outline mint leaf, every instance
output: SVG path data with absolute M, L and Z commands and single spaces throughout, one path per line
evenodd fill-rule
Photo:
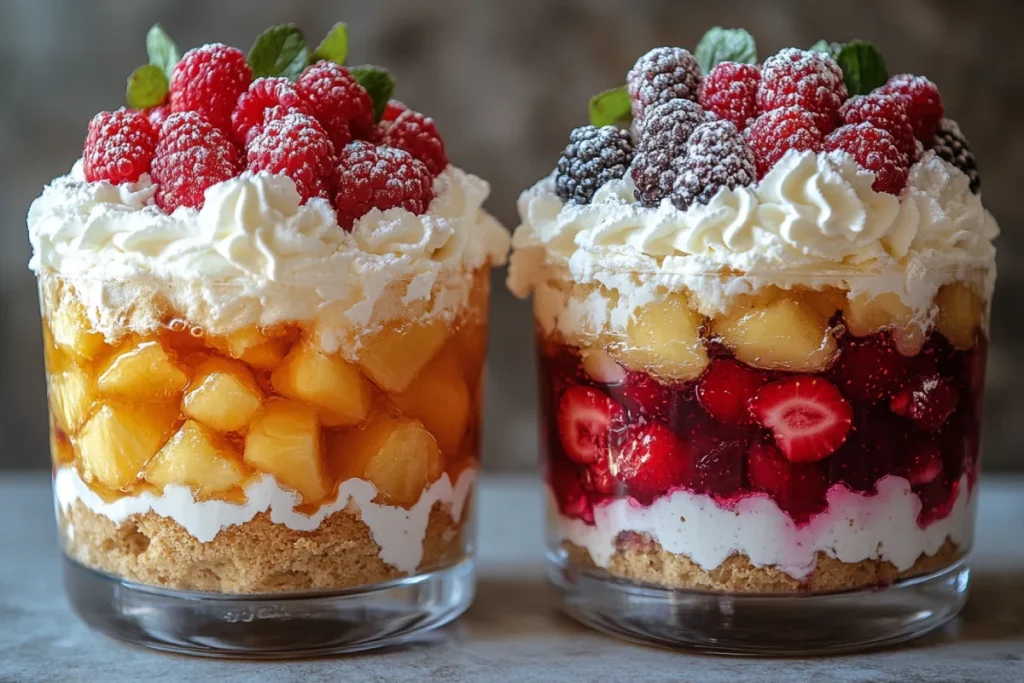
M 146 48 L 150 64 L 157 67 L 170 79 L 174 68 L 180 59 L 180 53 L 175 43 L 164 30 L 160 24 L 154 24 L 149 30 L 146 37 Z
M 839 54 L 843 46 L 839 43 L 835 42 L 829 42 L 824 40 L 820 40 L 809 48 L 809 51 L 825 53 L 834 58 Z
M 294 80 L 300 75 L 309 62 L 309 51 L 301 32 L 293 25 L 278 25 L 265 30 L 256 40 L 247 57 L 254 78 L 280 76 Z
M 877 47 L 867 41 L 857 40 L 844 44 L 835 59 L 843 71 L 844 81 L 850 96 L 867 94 L 888 81 L 888 73 L 884 59 Z
M 591 124 L 598 127 L 623 123 L 627 123 L 632 119 L 631 106 L 631 101 L 625 86 L 604 91 L 592 97 L 589 103 L 589 116 Z
M 339 22 L 334 25 L 317 47 L 309 59 L 310 64 L 322 60 L 326 60 L 334 62 L 340 65 L 344 65 L 348 55 L 348 32 L 346 24 Z
M 136 68 L 127 81 L 126 94 L 126 102 L 130 108 L 143 109 L 159 105 L 163 102 L 169 91 L 169 81 L 163 70 L 159 66 L 152 64 L 147 64 Z
M 726 61 L 749 64 L 757 64 L 756 44 L 752 35 L 743 29 L 727 29 L 716 26 L 707 31 L 695 48 L 694 55 L 704 73 L 708 72 L 717 64 Z
M 385 68 L 369 65 L 351 67 L 350 73 L 368 92 L 373 102 L 375 121 L 380 122 L 388 102 L 394 95 L 396 83 L 392 75 Z

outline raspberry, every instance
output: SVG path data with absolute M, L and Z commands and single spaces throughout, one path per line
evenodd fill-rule
M 201 114 L 216 127 L 226 132 L 231 132 L 231 114 L 240 95 L 247 90 L 252 79 L 252 73 L 241 50 L 218 43 L 188 50 L 174 68 L 170 81 L 171 112 L 195 111 Z
M 707 121 L 707 115 L 696 102 L 678 98 L 649 108 L 648 116 L 639 127 L 640 140 L 629 170 L 636 186 L 635 196 L 644 205 L 649 207 L 656 206 L 663 198 L 671 193 L 676 178 L 675 163 L 685 152 L 686 143 L 698 125 Z
M 426 165 L 431 174 L 435 176 L 445 169 L 448 164 L 444 143 L 432 119 L 414 111 L 406 109 L 387 127 L 382 144 L 404 150 Z
M 769 111 L 759 116 L 746 131 L 746 140 L 754 155 L 759 179 L 767 174 L 783 155 L 790 150 L 819 152 L 823 147 L 823 136 L 817 126 L 813 115 L 797 107 L 786 107 Z
M 980 179 L 975 156 L 971 150 L 968 141 L 961 131 L 957 123 L 950 119 L 942 119 L 939 123 L 930 148 L 941 158 L 957 167 L 969 177 L 971 191 L 976 194 L 980 191 Z
M 834 129 L 841 105 L 848 97 L 841 68 L 828 54 L 786 48 L 764 61 L 757 97 L 758 105 L 763 112 L 785 107 L 796 106 L 810 112 L 814 116 L 817 127 L 825 135 Z
M 652 50 L 640 57 L 626 76 L 627 89 L 631 99 L 634 119 L 641 121 L 644 117 L 647 108 L 678 98 L 696 101 L 701 79 L 701 72 L 699 64 L 690 52 L 682 48 L 660 47 Z
M 314 115 L 327 131 L 337 149 L 341 149 L 353 138 L 365 138 L 373 133 L 375 126 L 372 100 L 366 90 L 360 85 L 346 68 L 329 61 L 320 61 L 308 67 L 296 81 L 296 88 Z
M 699 94 L 699 103 L 704 109 L 720 118 L 732 122 L 740 131 L 745 128 L 758 116 L 757 101 L 757 93 L 761 75 L 759 66 L 729 62 L 721 62 L 712 69 L 702 82 Z
M 424 214 L 433 196 L 432 179 L 425 165 L 403 150 L 385 146 L 378 146 L 362 141 L 355 141 L 346 146 L 340 154 L 334 176 L 335 194 L 335 205 L 339 225 L 346 230 L 351 230 L 355 221 L 374 208 L 384 210 L 394 207 L 401 207 L 415 214 Z
M 889 95 L 875 92 L 864 96 L 856 96 L 844 103 L 840 111 L 843 122 L 847 124 L 869 123 L 890 133 L 896 142 L 897 146 L 907 157 L 912 164 L 918 156 L 916 139 L 907 114 L 906 98 L 895 95 Z
M 875 180 L 872 187 L 875 191 L 899 195 L 906 183 L 910 166 L 905 155 L 897 148 L 895 140 L 891 134 L 868 123 L 862 123 L 854 125 L 843 125 L 825 138 L 825 147 L 827 151 L 841 150 L 851 155 L 860 167 L 875 174 Z
M 171 115 L 164 124 L 152 163 L 152 178 L 159 186 L 156 193 L 156 202 L 165 211 L 170 213 L 180 206 L 200 208 L 204 201 L 204 191 L 210 186 L 236 176 L 241 170 L 241 162 L 237 148 L 222 131 L 196 112 L 184 112 Z
M 231 115 L 232 130 L 236 144 L 243 148 L 247 143 L 251 129 L 260 127 L 264 122 L 264 113 L 269 107 L 279 106 L 309 114 L 308 109 L 292 83 L 284 78 L 259 78 L 252 82 L 247 91 L 240 96 Z
M 382 117 L 382 122 L 391 122 L 396 120 L 400 114 L 408 110 L 408 107 L 403 103 L 394 99 L 388 101 Z
M 595 192 L 608 181 L 623 177 L 632 159 L 633 151 L 632 139 L 628 131 L 610 126 L 601 127 L 585 126 L 573 130 L 569 137 L 569 144 L 564 150 L 557 164 L 556 191 L 563 201 L 584 204 L 590 203 Z
M 163 124 L 171 112 L 169 104 L 162 104 L 145 110 L 146 114 L 155 134 L 158 134 Z
M 887 83 L 876 90 L 877 93 L 901 95 L 906 98 L 908 117 L 917 139 L 926 144 L 930 143 L 944 114 L 944 108 L 941 97 L 936 85 L 927 78 L 910 74 L 902 74 L 891 77 Z
M 247 150 L 248 170 L 255 172 L 263 171 L 286 175 L 294 181 L 303 202 L 313 197 L 327 197 L 327 189 L 334 162 L 334 148 L 325 130 L 312 116 L 295 110 L 287 110 L 283 107 L 274 107 L 267 110 L 266 121 L 251 138 Z
M 754 155 L 735 126 L 730 121 L 718 120 L 701 124 L 695 129 L 686 146 L 686 154 L 678 165 L 678 175 L 673 188 L 672 201 L 679 210 L 685 210 L 695 203 L 708 204 L 713 196 L 722 188 L 732 189 L 753 184 L 758 177 Z
M 83 151 L 83 162 L 85 178 L 90 182 L 105 180 L 115 184 L 137 181 L 141 174 L 149 171 L 157 141 L 157 135 L 144 112 L 122 108 L 114 112 L 100 112 L 90 121 Z

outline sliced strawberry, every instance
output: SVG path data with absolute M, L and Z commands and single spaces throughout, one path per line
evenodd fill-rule
M 575 385 L 570 387 L 562 394 L 559 404 L 557 416 L 557 424 L 561 443 L 567 455 L 574 461 L 582 465 L 591 465 L 600 458 L 607 459 L 609 444 L 609 436 L 613 427 L 622 423 L 625 417 L 623 409 L 604 393 L 594 388 Z
M 584 490 L 595 492 L 599 494 L 608 495 L 614 492 L 616 485 L 616 480 L 611 474 L 609 464 L 607 460 L 598 460 L 583 473 L 582 480 L 582 486 Z
M 747 409 L 748 402 L 768 380 L 765 375 L 733 359 L 723 358 L 714 361 L 698 382 L 696 389 L 697 399 L 706 412 L 719 421 L 727 424 L 750 423 L 752 419 Z
M 669 412 L 673 398 L 673 388 L 663 384 L 650 375 L 642 372 L 629 372 L 623 383 L 609 388 L 609 392 L 633 415 L 651 418 L 665 417 Z
M 625 444 L 615 459 L 613 470 L 619 480 L 628 487 L 630 494 L 645 498 L 658 496 L 674 486 L 683 485 L 691 479 L 694 465 L 688 445 L 679 439 L 674 432 L 661 423 L 654 422 L 632 429 L 627 436 Z
M 579 518 L 589 523 L 593 523 L 593 512 L 592 505 L 581 485 L 578 467 L 564 460 L 550 461 L 548 467 L 548 482 L 560 509 L 561 513 L 569 517 Z
M 885 400 L 901 387 L 905 379 L 907 364 L 906 359 L 899 354 L 891 340 L 886 335 L 874 335 L 859 339 L 850 337 L 848 343 L 844 345 L 837 361 L 830 373 L 830 378 L 843 393 L 851 399 L 875 402 Z
M 890 408 L 894 413 L 910 420 L 920 429 L 927 431 L 934 431 L 940 428 L 956 409 L 959 397 L 957 391 L 938 374 L 929 374 L 913 378 L 904 389 L 895 394 L 890 401 Z
M 758 441 L 752 445 L 748 454 L 747 471 L 751 489 L 767 493 L 781 509 L 788 513 L 798 522 L 805 521 L 826 507 L 827 480 L 821 466 L 816 463 L 792 463 L 772 444 Z
M 749 410 L 760 425 L 772 430 L 777 444 L 791 462 L 812 462 L 820 460 L 831 454 L 845 442 L 852 423 L 852 410 L 850 405 L 833 385 L 823 379 L 815 377 L 794 377 L 768 384 L 762 387 L 749 403 Z

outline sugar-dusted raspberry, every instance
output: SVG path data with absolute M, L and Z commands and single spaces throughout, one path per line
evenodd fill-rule
M 408 110 L 408 107 L 403 103 L 394 99 L 388 101 L 382 117 L 382 122 L 391 122 L 397 119 L 399 115 Z
M 672 201 L 679 210 L 685 210 L 695 203 L 707 204 L 722 187 L 732 189 L 753 184 L 758 179 L 754 155 L 735 126 L 730 121 L 718 120 L 701 124 L 694 131 L 686 145 L 686 155 L 679 161 L 677 175 L 672 194 Z
M 200 208 L 203 204 L 205 190 L 215 184 L 236 176 L 241 170 L 241 159 L 237 148 L 223 132 L 196 112 L 183 112 L 170 115 L 163 126 L 152 163 L 151 177 L 159 186 L 156 193 L 156 202 L 165 211 L 169 213 L 181 206 Z
M 155 134 L 158 134 L 163 124 L 171 113 L 170 104 L 162 104 L 145 110 L 146 114 Z
M 648 107 L 664 103 L 676 98 L 697 101 L 702 73 L 699 64 L 690 52 L 682 48 L 668 47 L 658 47 L 641 56 L 626 76 L 627 89 L 632 101 L 633 116 L 638 121 L 642 120 Z
M 303 202 L 313 197 L 327 198 L 330 176 L 334 169 L 334 148 L 326 132 L 318 121 L 308 114 L 295 110 L 288 110 L 281 106 L 268 109 L 265 123 L 251 136 L 247 149 L 247 169 L 254 172 L 264 171 L 286 175 L 294 181 Z
M 236 144 L 245 147 L 251 130 L 262 125 L 264 121 L 264 113 L 268 108 L 278 106 L 308 114 L 309 110 L 292 83 L 287 78 L 260 78 L 253 81 L 246 92 L 239 97 L 231 116 L 232 130 Z
M 306 69 L 296 82 L 296 88 L 309 107 L 312 113 L 326 129 L 337 149 L 342 149 L 352 137 L 359 139 L 372 135 L 375 125 L 372 100 L 366 89 L 362 87 L 345 67 L 326 60 L 317 62 Z
M 813 115 L 798 107 L 785 107 L 766 112 L 758 117 L 746 131 L 746 139 L 755 157 L 757 167 L 758 179 L 767 174 L 783 155 L 790 150 L 819 152 L 823 147 L 823 135 L 817 126 Z
M 391 122 L 384 133 L 382 144 L 404 150 L 426 165 L 431 174 L 435 176 L 445 169 L 448 164 L 444 143 L 432 119 L 418 112 L 406 109 Z
M 100 112 L 90 121 L 83 151 L 83 166 L 86 180 L 93 182 L 104 180 L 117 184 L 136 181 L 141 174 L 149 171 L 157 141 L 157 135 L 144 112 L 122 108 L 113 112 Z
M 247 90 L 252 80 L 252 73 L 241 50 L 218 43 L 214 43 L 190 50 L 184 54 L 174 69 L 170 81 L 171 112 L 195 111 L 203 115 L 210 123 L 226 132 L 231 132 L 231 114 L 240 95 Z
M 903 95 L 907 100 L 908 116 L 916 138 L 927 145 L 931 142 L 939 122 L 944 117 L 944 107 L 937 86 L 927 78 L 910 74 L 900 74 L 890 78 L 888 82 L 875 91 L 880 93 Z
M 686 143 L 696 127 L 707 120 L 707 115 L 695 101 L 677 98 L 651 107 L 646 118 L 639 125 L 639 142 L 629 170 L 636 186 L 635 196 L 644 205 L 650 207 L 655 206 L 672 191 L 676 177 L 675 162 L 685 154 Z
M 872 187 L 875 191 L 899 195 L 906 183 L 909 170 L 909 164 L 907 158 L 898 148 L 891 134 L 868 123 L 841 126 L 825 138 L 825 147 L 827 151 L 843 151 L 851 155 L 860 167 L 875 174 L 875 180 Z
M 374 208 L 384 210 L 394 207 L 401 207 L 415 214 L 425 213 L 433 197 L 432 178 L 426 166 L 403 150 L 385 146 L 378 146 L 362 141 L 353 141 L 340 152 L 334 176 L 335 195 L 334 200 L 339 225 L 346 230 L 351 230 L 355 221 Z
M 941 158 L 957 167 L 969 177 L 971 191 L 976 194 L 980 191 L 980 177 L 975 156 L 971 149 L 968 141 L 961 131 L 958 124 L 953 119 L 942 119 L 939 123 L 930 148 Z
M 722 62 L 714 67 L 702 82 L 699 95 L 699 103 L 704 109 L 720 118 L 731 122 L 740 130 L 744 129 L 758 116 L 757 93 L 761 77 L 760 68 L 756 65 Z
M 848 96 L 841 69 L 831 56 L 820 52 L 805 51 L 795 48 L 786 48 L 764 61 L 757 98 L 758 105 L 763 112 L 785 107 L 797 106 L 809 112 L 814 116 L 817 127 L 826 135 L 835 128 L 840 108 Z
M 907 114 L 907 99 L 901 96 L 874 92 L 867 95 L 853 97 L 845 102 L 840 111 L 843 122 L 847 124 L 869 123 L 890 133 L 893 137 L 900 151 L 906 154 L 911 164 L 917 159 L 917 142 Z
M 599 127 L 585 126 L 573 130 L 569 137 L 569 143 L 562 153 L 557 165 L 556 190 L 563 201 L 584 204 L 590 203 L 596 190 L 609 181 L 623 177 L 632 159 L 633 145 L 629 131 L 610 126 Z

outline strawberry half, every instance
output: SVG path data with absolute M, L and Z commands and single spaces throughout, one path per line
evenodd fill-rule
M 956 409 L 959 397 L 957 391 L 936 373 L 914 378 L 908 386 L 893 396 L 890 402 L 892 412 L 910 420 L 920 429 L 927 431 L 934 431 L 940 428 Z
M 718 421 L 728 424 L 748 423 L 752 421 L 747 408 L 749 402 L 768 380 L 766 376 L 747 366 L 732 359 L 723 358 L 714 361 L 699 381 L 696 388 L 697 399 L 706 412 Z
M 557 414 L 557 425 L 561 442 L 567 456 L 579 464 L 587 466 L 594 464 L 600 458 L 606 460 L 609 446 L 609 436 L 614 426 L 622 424 L 625 416 L 623 409 L 604 393 L 594 388 L 575 385 L 568 388 L 561 396 Z
M 622 384 L 608 388 L 611 395 L 625 407 L 631 415 L 643 416 L 649 418 L 666 418 L 670 411 L 673 397 L 672 387 L 663 384 L 648 374 L 641 372 L 629 372 Z
M 752 490 L 766 492 L 780 508 L 789 514 L 798 522 L 805 520 L 826 508 L 827 480 L 821 466 L 816 463 L 791 463 L 776 447 L 769 443 L 755 442 L 748 453 L 747 466 L 748 479 Z
M 632 429 L 628 435 L 624 446 L 616 457 L 613 470 L 619 480 L 627 486 L 631 494 L 646 497 L 658 496 L 674 486 L 688 483 L 692 477 L 694 465 L 691 452 L 687 444 L 680 440 L 672 430 L 660 423 L 654 422 Z
M 852 423 L 852 408 L 833 384 L 817 377 L 797 377 L 771 383 L 761 388 L 749 403 L 749 411 L 760 425 L 772 430 L 776 443 L 789 460 L 794 463 L 818 461 L 830 455 L 845 442 Z
M 844 394 L 855 400 L 877 402 L 885 399 L 902 386 L 906 375 L 906 360 L 899 354 L 891 340 L 879 334 L 861 339 L 853 339 L 843 349 L 836 364 L 829 374 L 831 378 Z

